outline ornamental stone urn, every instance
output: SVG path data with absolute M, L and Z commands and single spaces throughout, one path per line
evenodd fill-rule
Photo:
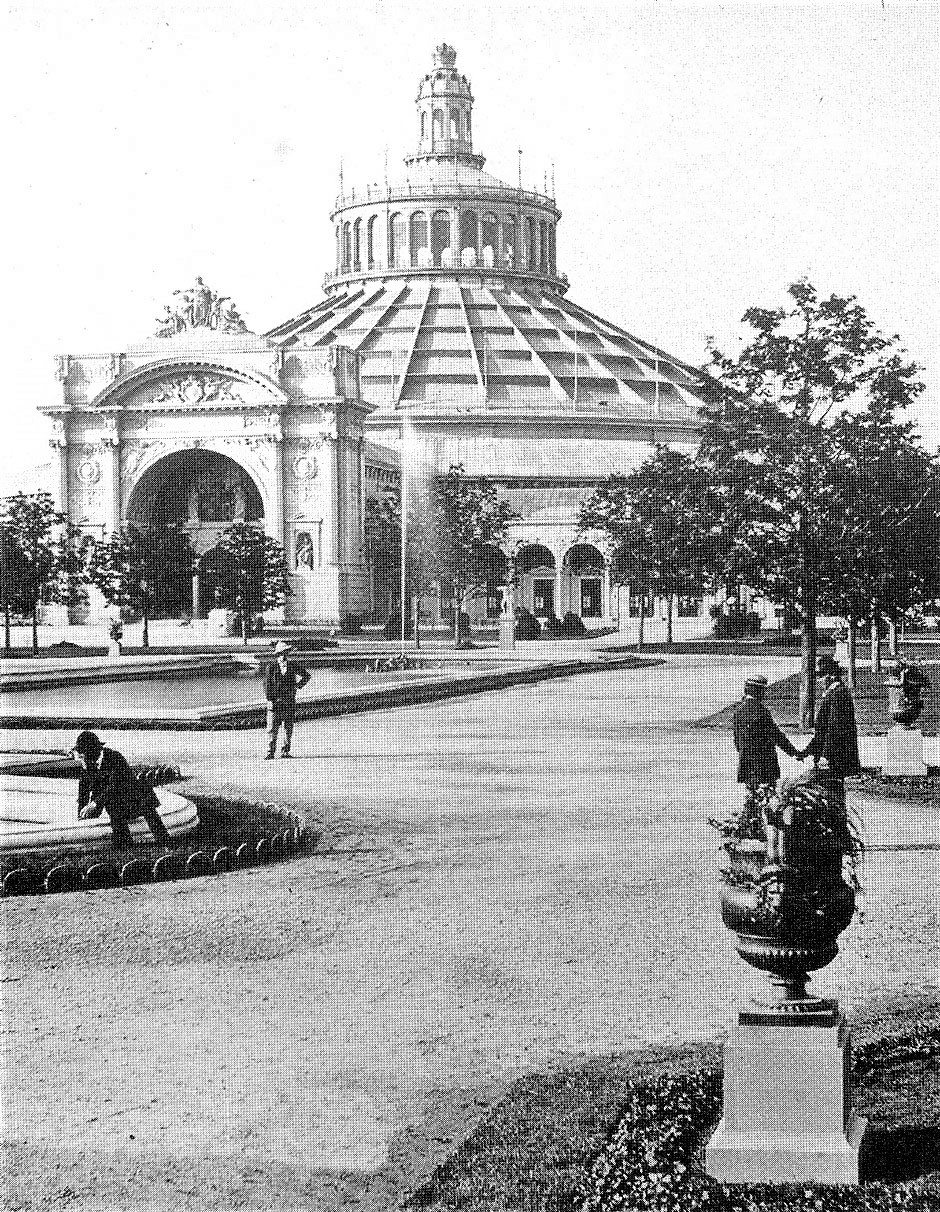
M 915 725 L 923 710 L 923 695 L 930 685 L 929 679 L 917 665 L 898 659 L 885 681 L 888 694 L 889 711 L 893 724 L 886 736 L 882 774 L 889 776 L 922 777 L 928 773 L 924 757 L 923 733 Z
M 754 1005 L 779 1014 L 832 1015 L 832 1003 L 806 994 L 808 974 L 829 964 L 838 953 L 838 938 L 853 919 L 856 892 L 842 877 L 843 856 L 852 843 L 844 822 L 831 813 L 825 778 L 815 774 L 788 787 L 781 807 L 783 843 L 779 861 L 767 861 L 765 843 L 746 840 L 728 842 L 729 865 L 721 884 L 722 922 L 736 934 L 736 951 L 747 963 L 767 974 L 771 987 Z
M 738 955 L 769 977 L 770 991 L 760 994 L 738 1013 L 724 1046 L 723 1117 L 705 1149 L 707 1174 L 725 1183 L 812 1183 L 853 1185 L 859 1183 L 859 1156 L 867 1122 L 852 1107 L 850 1031 L 836 1000 L 810 996 L 806 989 L 808 974 L 823 967 L 837 956 L 839 936 L 853 920 L 856 890 L 843 876 L 844 859 L 855 860 L 859 847 L 824 776 L 816 772 L 783 787 L 782 795 L 751 799 L 744 815 L 726 835 L 725 849 L 729 860 L 721 880 L 721 911 L 724 924 L 735 933 Z

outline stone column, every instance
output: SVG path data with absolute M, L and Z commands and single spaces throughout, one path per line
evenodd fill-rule
M 562 603 L 563 575 L 562 561 L 556 556 L 555 569 L 554 611 L 557 617 L 563 618 L 566 608 Z
M 69 447 L 63 431 L 50 440 L 50 445 L 55 452 L 53 457 L 55 477 L 53 486 L 54 490 L 55 508 L 66 515 L 66 521 L 70 520 L 68 467 L 69 463 Z
M 279 432 L 271 438 L 272 450 L 271 494 L 272 510 L 272 516 L 269 526 L 269 532 L 281 545 L 286 547 L 287 543 L 285 532 L 284 499 L 284 445 L 282 436 Z
M 192 617 L 194 620 L 200 617 L 201 605 L 201 596 L 200 575 L 198 571 L 195 571 L 192 576 Z
M 105 428 L 100 440 L 102 460 L 102 484 L 104 499 L 103 520 L 110 533 L 118 533 L 121 528 L 121 498 L 120 459 L 121 441 L 117 416 L 112 415 L 105 418 Z
M 612 620 L 611 589 L 611 573 L 609 561 L 605 561 L 604 566 L 602 590 L 602 600 L 601 609 L 602 617 L 606 620 Z

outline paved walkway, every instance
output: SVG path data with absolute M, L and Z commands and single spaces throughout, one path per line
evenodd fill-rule
M 656 668 L 608 671 L 458 700 L 299 726 L 293 762 L 259 763 L 262 734 L 122 734 L 114 739 L 135 760 L 176 761 L 193 777 L 187 787 L 321 804 L 334 852 L 233 876 L 144 889 L 5 902 L 8 1089 L 3 1101 L 16 1206 L 39 1207 L 67 1197 L 74 1208 L 390 1208 L 449 1152 L 517 1074 L 652 1041 L 716 1037 L 734 1005 L 760 979 L 737 960 L 719 918 L 715 885 L 716 839 L 704 820 L 736 800 L 730 735 L 685 726 L 738 696 L 743 675 L 758 668 L 782 677 L 794 661 L 689 658 Z M 873 852 L 867 859 L 865 913 L 845 934 L 842 953 L 817 982 L 849 1003 L 880 989 L 936 982 L 936 851 Z M 70 735 L 23 733 L 5 738 L 9 747 L 65 747 Z

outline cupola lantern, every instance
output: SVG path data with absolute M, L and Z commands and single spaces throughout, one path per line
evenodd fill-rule
M 472 137 L 472 110 L 473 100 L 468 79 L 456 70 L 456 50 L 445 42 L 435 48 L 433 59 L 433 70 L 424 76 L 420 83 L 416 104 L 417 109 L 418 141 L 416 154 L 409 161 L 443 157 L 481 167 L 485 158 L 473 154 Z

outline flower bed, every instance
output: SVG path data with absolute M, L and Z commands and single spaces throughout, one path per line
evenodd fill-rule
M 721 1074 L 717 1066 L 635 1083 L 623 1115 L 590 1172 L 580 1206 L 581 1212 L 606 1212 L 617 1208 L 629 1212 L 895 1212 L 899 1209 L 927 1212 L 940 1206 L 940 1187 L 929 1178 L 891 1184 L 876 1179 L 853 1188 L 797 1185 L 724 1185 L 706 1176 L 701 1166 L 704 1146 L 721 1113 Z M 857 1075 L 915 1058 L 924 1060 L 940 1056 L 940 1023 L 925 1024 L 904 1035 L 871 1040 L 856 1051 L 855 1064 Z

